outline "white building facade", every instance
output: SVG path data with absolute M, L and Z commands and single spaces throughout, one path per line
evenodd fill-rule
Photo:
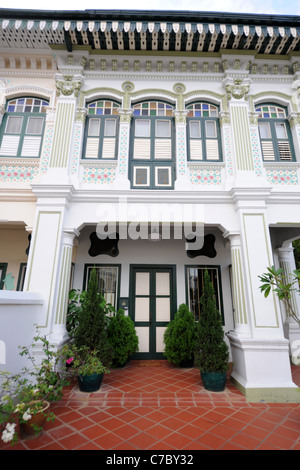
M 139 359 L 163 359 L 163 332 L 181 303 L 187 303 L 198 319 L 204 268 L 208 269 L 215 288 L 217 304 L 222 314 L 234 368 L 231 378 L 250 400 L 299 401 L 299 392 L 292 380 L 290 363 L 300 360 L 300 328 L 286 313 L 275 295 L 264 298 L 259 288 L 259 278 L 272 264 L 291 273 L 295 267 L 292 242 L 300 237 L 300 36 L 299 17 L 176 12 L 108 11 L 56 12 L 0 10 L 0 97 L 1 117 L 0 140 L 0 325 L 0 367 L 14 369 L 18 367 L 17 346 L 30 338 L 34 322 L 57 346 L 67 340 L 66 314 L 69 288 L 86 289 L 91 269 L 96 266 L 102 293 L 116 308 L 122 307 L 134 321 L 139 338 Z M 300 312 L 299 295 L 293 298 L 296 311 Z

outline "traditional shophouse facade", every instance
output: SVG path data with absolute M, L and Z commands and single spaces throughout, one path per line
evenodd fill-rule
M 187 303 L 198 319 L 204 268 L 208 269 L 215 287 L 217 303 L 223 317 L 234 367 L 232 378 L 250 399 L 297 400 L 297 386 L 292 382 L 290 360 L 297 361 L 300 338 L 299 326 L 288 317 L 274 295 L 265 299 L 259 289 L 259 276 L 271 265 L 282 266 L 287 274 L 295 268 L 292 241 L 300 237 L 300 17 L 186 12 L 100 11 L 68 12 L 0 10 L 0 98 L 1 112 L 0 145 L 0 266 L 1 270 L 0 313 L 0 367 L 17 367 L 17 347 L 30 337 L 34 323 L 58 345 L 66 340 L 66 312 L 69 288 L 86 289 L 91 268 L 96 267 L 101 290 L 109 303 L 125 309 L 134 321 L 139 338 L 139 358 L 154 359 L 163 357 L 163 332 L 181 303 Z M 299 312 L 299 297 L 292 299 Z

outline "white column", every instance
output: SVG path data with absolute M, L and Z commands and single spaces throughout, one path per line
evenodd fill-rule
M 259 276 L 266 272 L 266 268 L 273 264 L 271 244 L 264 204 L 266 195 L 263 189 L 257 191 L 238 188 L 232 191 L 240 223 L 240 241 L 235 237 L 231 237 L 233 260 L 235 268 L 235 293 L 239 287 L 240 302 L 239 309 L 236 315 L 237 322 L 235 331 L 228 335 L 230 343 L 234 367 L 232 379 L 251 401 L 259 401 L 263 400 L 274 401 L 280 400 L 291 401 L 300 400 L 295 391 L 296 387 L 292 380 L 289 356 L 289 343 L 284 335 L 279 303 L 278 299 L 275 294 L 265 298 L 261 292 Z M 241 307 L 242 286 L 244 290 L 244 303 Z M 239 272 L 237 266 L 242 266 Z M 244 277 L 238 277 L 240 272 Z
M 284 327 L 285 335 L 289 340 L 291 359 L 294 364 L 299 364 L 299 357 L 296 357 L 296 353 L 300 352 L 299 351 L 300 343 L 300 325 L 298 324 L 284 307 L 283 302 L 280 303 L 283 308 L 283 312 L 285 316 L 284 323 Z M 279 266 L 283 271 L 285 279 L 287 283 L 292 281 L 292 272 L 296 269 L 294 256 L 292 243 L 289 244 L 277 249 L 276 252 L 278 256 Z M 299 319 L 300 317 L 300 294 L 293 291 L 291 295 L 291 302 L 293 309 Z
M 130 181 L 128 177 L 129 159 L 129 153 L 130 131 L 130 125 L 133 109 L 119 109 L 120 118 L 119 135 L 118 163 L 116 171 L 116 175 L 114 183 L 114 188 L 121 190 L 125 190 L 130 189 Z
M 52 344 L 60 344 L 68 338 L 66 327 L 66 319 L 70 286 L 70 280 L 72 256 L 73 249 L 74 237 L 80 234 L 75 230 L 69 230 L 63 229 L 59 263 L 57 273 L 55 296 L 55 300 L 53 306 L 53 310 L 51 332 L 51 338 L 50 340 Z
M 231 277 L 233 301 L 234 315 L 235 334 L 242 337 L 251 337 L 251 331 L 248 307 L 247 291 L 245 281 L 244 268 L 242 260 L 241 245 L 241 240 L 240 233 L 229 232 L 225 232 L 224 237 L 230 239 L 231 255 Z
M 187 148 L 186 125 L 186 119 L 187 111 L 179 111 L 177 110 L 173 112 L 175 116 L 176 150 L 176 173 L 175 190 L 191 190 L 191 182 L 187 165 Z

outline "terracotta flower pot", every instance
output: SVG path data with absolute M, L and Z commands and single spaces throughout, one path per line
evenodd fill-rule
M 26 439 L 31 438 L 38 437 L 42 431 L 43 426 L 46 420 L 45 413 L 50 406 L 50 404 L 48 401 L 44 401 L 43 404 L 43 408 L 38 412 L 36 414 L 32 414 L 31 418 L 28 421 L 20 423 L 20 430 L 21 438 Z M 35 426 L 37 426 L 42 429 L 39 431 L 41 432 L 37 432 Z

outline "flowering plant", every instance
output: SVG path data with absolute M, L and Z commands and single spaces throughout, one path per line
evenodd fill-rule
M 99 352 L 97 350 L 93 350 L 86 346 L 77 347 L 71 343 L 62 347 L 61 354 L 64 359 L 69 372 L 73 375 L 79 376 L 96 374 L 109 373 L 109 370 L 105 367 L 101 361 L 98 356 Z
M 4 442 L 10 442 L 14 445 L 18 440 L 17 424 L 28 423 L 31 418 L 38 413 L 42 412 L 46 420 L 55 420 L 54 414 L 45 409 L 45 402 L 51 402 L 56 401 L 62 398 L 63 388 L 70 383 L 66 378 L 60 375 L 56 370 L 58 362 L 60 359 L 60 354 L 54 351 L 45 337 L 36 335 L 32 344 L 28 347 L 21 347 L 20 356 L 26 356 L 30 363 L 30 367 L 23 368 L 21 372 L 17 374 L 13 374 L 7 371 L 0 371 L 0 431 L 2 430 L 1 437 Z M 42 359 L 38 360 L 32 351 L 39 346 L 42 351 Z M 41 428 L 34 424 L 31 425 L 37 434 Z

